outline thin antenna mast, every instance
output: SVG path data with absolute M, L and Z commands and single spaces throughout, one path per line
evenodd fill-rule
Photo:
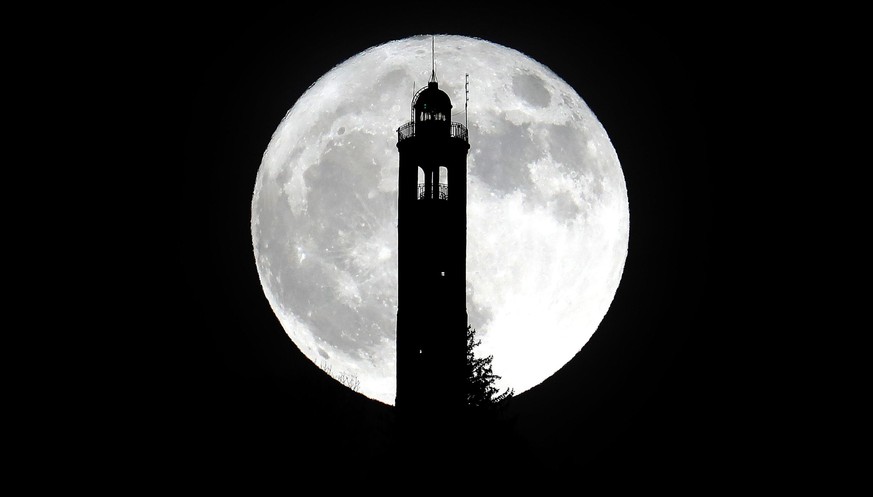
M 432 35 L 432 71 L 431 82 L 436 82 L 435 67 L 435 35 Z
M 465 127 L 468 127 L 468 110 L 469 92 L 468 88 L 469 82 L 468 78 L 470 74 L 466 73 L 465 74 Z

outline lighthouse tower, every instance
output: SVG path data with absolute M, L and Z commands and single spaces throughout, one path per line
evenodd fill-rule
M 398 209 L 398 309 L 396 335 L 397 353 L 397 390 L 395 404 L 399 412 L 413 419 L 424 413 L 439 416 L 459 411 L 465 403 L 466 305 L 466 208 L 467 179 L 466 160 L 469 146 L 467 126 L 451 121 L 452 103 L 448 95 L 440 89 L 434 71 L 428 84 L 413 95 L 410 121 L 398 128 L 399 174 Z

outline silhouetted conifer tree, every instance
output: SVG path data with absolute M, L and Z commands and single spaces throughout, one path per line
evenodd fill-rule
M 474 348 L 481 344 L 481 340 L 476 339 L 476 331 L 469 324 L 466 331 L 467 346 L 466 351 L 466 374 L 467 378 L 466 387 L 466 405 L 474 411 L 491 411 L 503 405 L 514 393 L 511 388 L 501 393 L 494 384 L 501 377 L 493 373 L 491 365 L 494 356 L 477 358 L 474 352 Z

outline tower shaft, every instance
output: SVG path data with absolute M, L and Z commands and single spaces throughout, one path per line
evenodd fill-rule
M 397 394 L 395 403 L 399 411 L 410 413 L 428 412 L 438 415 L 461 409 L 465 403 L 466 325 L 466 205 L 467 183 L 466 157 L 469 149 L 467 129 L 463 124 L 451 122 L 451 101 L 434 80 L 414 96 L 412 106 L 413 120 L 398 129 L 398 148 L 400 159 L 398 193 L 398 253 Z

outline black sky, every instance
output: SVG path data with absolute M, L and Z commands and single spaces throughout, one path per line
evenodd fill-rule
M 258 12 L 214 4 L 208 12 L 162 15 L 139 50 L 150 58 L 144 79 L 155 92 L 161 116 L 159 181 L 167 186 L 173 232 L 165 250 L 176 264 L 161 306 L 171 311 L 165 357 L 170 386 L 162 396 L 161 431 L 167 456 L 203 468 L 249 468 L 277 476 L 293 467 L 329 474 L 337 466 L 358 479 L 379 471 L 392 456 L 383 443 L 387 409 L 346 391 L 307 361 L 285 334 L 262 294 L 252 254 L 249 226 L 251 196 L 261 156 L 281 118 L 307 87 L 338 63 L 373 45 L 417 34 L 445 33 L 479 37 L 517 49 L 546 65 L 576 89 L 603 124 L 618 154 L 627 181 L 631 219 L 629 254 L 620 288 L 600 329 L 577 357 L 542 385 L 516 398 L 518 463 L 527 478 L 620 478 L 688 481 L 689 474 L 706 474 L 723 460 L 726 440 L 721 394 L 713 373 L 722 324 L 714 317 L 712 160 L 716 96 L 712 82 L 721 58 L 718 23 L 712 17 L 685 12 L 623 10 L 558 12 L 533 4 L 495 14 L 482 7 L 452 5 L 447 12 L 421 4 L 385 4 L 380 9 L 397 9 L 386 15 L 325 8 L 308 14 L 285 9 Z

